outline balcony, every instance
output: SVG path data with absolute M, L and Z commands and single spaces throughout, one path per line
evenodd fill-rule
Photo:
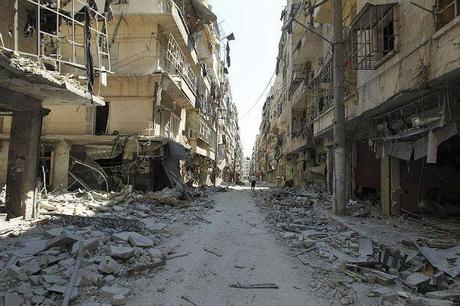
M 210 125 L 203 117 L 198 110 L 189 110 L 187 113 L 187 131 L 189 143 L 191 147 L 192 153 L 200 154 L 200 155 L 215 159 L 216 140 L 216 132 Z
M 87 82 L 87 90 L 76 78 L 62 76 L 66 72 L 78 68 L 91 78 L 98 73 L 106 73 L 111 71 L 106 16 L 103 5 L 98 8 L 96 3 L 87 7 L 86 1 L 80 0 L 68 0 L 65 5 L 50 6 L 43 3 L 45 1 L 23 0 L 17 0 L 17 11 L 11 6 L 10 14 L 11 18 L 9 26 L 0 26 L 0 49 L 3 72 L 0 76 L 0 86 L 5 86 L 12 90 L 16 90 L 48 103 L 69 103 L 90 104 L 91 100 L 97 104 L 104 105 L 102 99 L 92 95 L 92 83 Z M 85 58 L 76 55 L 81 53 L 86 54 Z M 36 86 L 26 86 L 28 81 Z M 87 15 L 91 17 L 85 22 Z M 88 34 L 83 37 L 84 31 Z
M 112 4 L 114 15 L 120 16 L 122 15 L 128 20 L 149 22 L 161 25 L 162 33 L 171 33 L 176 39 L 182 51 L 190 62 L 197 64 L 198 58 L 195 48 L 195 43 L 190 34 L 185 18 L 185 11 L 180 9 L 174 1 L 170 0 L 154 0 L 144 1 L 134 0 L 124 4 Z
M 162 48 L 159 56 L 157 56 L 157 66 L 153 75 L 160 75 L 164 77 L 163 80 L 164 84 L 163 88 L 168 94 L 181 108 L 188 109 L 194 108 L 196 103 L 197 82 L 197 78 L 185 56 L 172 35 L 170 33 L 166 48 Z

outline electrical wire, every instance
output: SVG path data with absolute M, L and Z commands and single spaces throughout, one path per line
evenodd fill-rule
M 242 118 L 243 118 L 250 114 L 252 111 L 258 104 L 264 95 L 271 84 L 273 79 L 275 75 L 275 73 L 274 71 L 270 79 L 266 85 L 263 91 L 255 102 L 241 117 Z

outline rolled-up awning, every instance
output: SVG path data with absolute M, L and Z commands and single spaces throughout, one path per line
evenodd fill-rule
M 217 17 L 208 7 L 198 0 L 190 0 L 191 3 L 196 14 L 199 19 L 212 23 L 216 21 Z

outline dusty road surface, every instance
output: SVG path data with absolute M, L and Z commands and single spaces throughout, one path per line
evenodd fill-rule
M 140 280 L 136 285 L 130 305 L 236 305 L 331 305 L 332 301 L 316 297 L 313 293 L 316 285 L 314 280 L 300 263 L 294 258 L 288 255 L 265 223 L 263 215 L 256 206 L 249 190 L 218 193 L 213 196 L 216 204 L 206 217 L 211 223 L 193 227 L 190 231 L 179 237 L 171 240 L 169 246 L 178 254 L 189 254 L 184 257 L 169 260 L 165 268 L 154 274 L 153 278 Z M 229 287 L 230 283 L 250 284 L 275 283 L 280 289 L 242 289 Z

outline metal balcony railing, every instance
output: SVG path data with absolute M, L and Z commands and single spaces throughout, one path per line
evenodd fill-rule
M 109 40 L 107 32 L 108 25 L 104 5 L 96 6 L 101 1 L 96 1 L 94 6 L 88 5 L 86 1 L 80 0 L 56 1 L 50 4 L 50 1 L 40 0 L 13 0 L 14 6 L 10 13 L 13 17 L 12 36 L 14 40 L 10 47 L 7 42 L 5 47 L 12 48 L 21 55 L 44 60 L 49 64 L 54 62 L 54 69 L 60 73 L 63 64 L 85 70 L 91 66 L 97 71 L 111 71 L 111 67 L 109 51 Z M 0 33 L 5 31 L 3 38 L 8 37 L 8 29 L 0 28 Z
M 197 90 L 197 78 L 190 65 L 186 57 L 182 51 L 179 45 L 171 33 L 169 36 L 166 49 L 163 49 L 161 57 L 162 67 L 169 73 L 173 75 L 179 75 L 187 84 L 195 94 Z

